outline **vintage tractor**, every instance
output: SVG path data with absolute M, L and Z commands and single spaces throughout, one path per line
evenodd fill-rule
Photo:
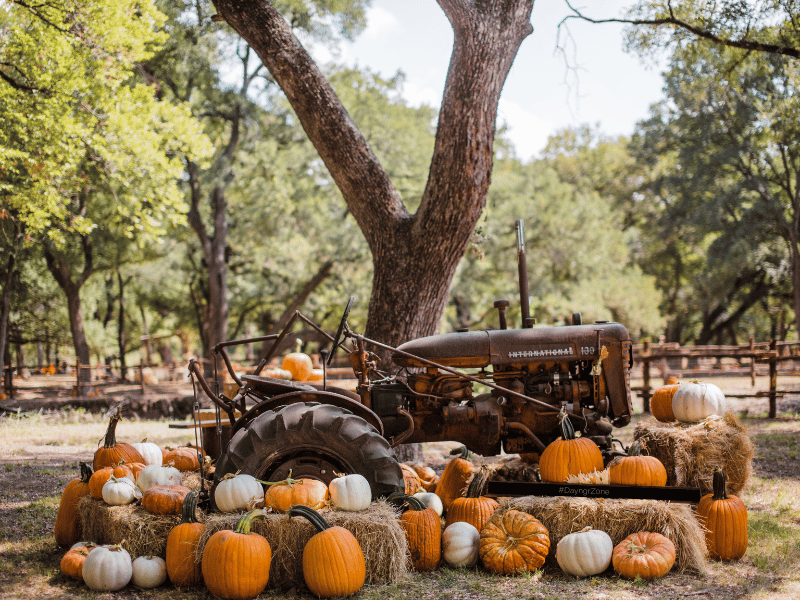
M 328 482 L 339 472 L 360 473 L 369 480 L 374 498 L 403 488 L 403 477 L 392 448 L 401 443 L 455 441 L 486 457 L 505 453 L 539 453 L 560 434 L 559 413 L 565 412 L 577 430 L 597 443 L 609 461 L 614 454 L 611 435 L 613 428 L 628 425 L 632 410 L 630 394 L 631 341 L 624 325 L 603 321 L 582 325 L 579 313 L 572 316 L 572 325 L 537 327 L 529 316 L 523 226 L 517 222 L 522 329 L 508 329 L 506 319 L 507 300 L 495 301 L 500 328 L 491 330 L 461 331 L 412 340 L 394 349 L 350 331 L 347 321 L 353 299 L 348 302 L 337 331 L 332 337 L 297 311 L 279 335 L 221 343 L 216 349 L 239 388 L 233 399 L 211 391 L 196 363 L 191 368 L 207 395 L 228 416 L 233 436 L 216 463 L 215 482 L 228 473 L 243 472 L 271 482 L 292 477 L 312 477 Z M 298 319 L 308 324 L 332 344 L 325 364 L 329 364 L 336 350 L 347 342 L 351 366 L 358 381 L 357 393 L 329 385 L 326 377 L 321 384 L 298 383 L 259 375 Z M 266 341 L 274 342 L 252 375 L 237 376 L 226 351 L 232 345 Z M 397 372 L 389 376 L 380 370 L 375 349 L 388 350 Z

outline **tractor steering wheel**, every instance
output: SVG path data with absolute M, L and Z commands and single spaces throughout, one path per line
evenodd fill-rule
M 338 348 L 350 311 L 356 297 L 351 296 L 346 307 L 344 312 L 334 339 L 332 347 L 326 361 L 326 366 L 330 366 L 334 355 Z

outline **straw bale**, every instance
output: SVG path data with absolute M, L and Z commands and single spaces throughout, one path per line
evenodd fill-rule
M 405 534 L 394 508 L 385 502 L 372 502 L 368 509 L 358 512 L 323 510 L 319 511 L 331 525 L 344 527 L 353 533 L 361 547 L 366 560 L 366 584 L 379 584 L 402 581 L 411 567 Z M 262 535 L 270 544 L 273 553 L 268 588 L 286 589 L 303 582 L 302 565 L 302 554 L 305 544 L 317 532 L 306 519 L 271 513 L 252 524 L 251 531 Z M 197 561 L 201 560 L 202 553 L 208 539 L 217 531 L 234 528 L 242 513 L 212 513 L 205 521 L 206 529 L 197 547 Z
M 754 447 L 745 428 L 731 412 L 722 417 L 712 416 L 696 424 L 667 424 L 651 421 L 638 424 L 634 431 L 634 438 L 642 444 L 642 453 L 654 456 L 662 462 L 667 470 L 667 486 L 678 486 L 699 487 L 704 495 L 713 491 L 713 471 L 716 466 L 721 466 L 727 474 L 727 493 L 737 494 L 745 487 L 751 475 Z
M 676 567 L 681 571 L 709 572 L 704 534 L 690 506 L 686 505 L 653 500 L 574 498 L 528 496 L 519 498 L 503 500 L 499 510 L 515 509 L 532 515 L 539 519 L 550 533 L 550 550 L 546 561 L 552 565 L 555 561 L 555 550 L 559 541 L 568 534 L 577 532 L 587 526 L 607 532 L 616 546 L 630 534 L 641 531 L 658 532 L 667 537 L 674 543 L 676 550 Z

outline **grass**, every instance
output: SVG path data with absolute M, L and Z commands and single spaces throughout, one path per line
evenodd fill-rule
M 754 431 L 753 440 L 756 446 L 755 474 L 741 495 L 749 511 L 749 550 L 741 561 L 714 564 L 710 576 L 672 572 L 658 581 L 623 580 L 611 572 L 579 581 L 552 567 L 517 577 L 498 577 L 479 569 L 440 568 L 427 574 L 410 574 L 406 581 L 380 586 L 367 586 L 356 595 L 355 600 L 399 600 L 411 597 L 421 600 L 520 598 L 534 600 L 597 598 L 628 600 L 693 598 L 719 600 L 730 598 L 797 600 L 800 596 L 800 485 L 795 465 L 800 454 L 800 418 L 785 418 L 771 422 L 750 418 L 743 422 Z M 77 461 L 65 461 L 64 456 L 81 455 L 89 459 L 106 429 L 106 418 L 83 411 L 66 411 L 57 414 L 39 413 L 17 414 L 0 419 L 0 459 L 9 461 L 0 470 L 0 586 L 4 599 L 65 598 L 129 600 L 135 598 L 190 600 L 212 598 L 204 589 L 178 590 L 169 586 L 149 591 L 129 587 L 113 595 L 97 594 L 61 575 L 58 566 L 63 550 L 56 547 L 51 534 L 63 485 L 78 474 Z M 118 427 L 118 440 L 136 441 L 146 438 L 161 445 L 193 442 L 191 431 L 170 429 L 167 421 L 138 421 L 125 418 Z M 295 589 L 284 592 L 265 592 L 261 598 L 311 598 L 299 582 Z M 61 445 L 47 444 L 57 439 Z

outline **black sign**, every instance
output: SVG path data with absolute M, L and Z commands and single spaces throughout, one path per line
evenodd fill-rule
M 701 496 L 700 488 L 610 485 L 555 483 L 512 482 L 496 481 L 489 481 L 485 492 L 486 496 L 503 497 L 544 496 L 558 496 L 615 499 L 637 499 L 660 500 L 678 502 L 699 503 Z

